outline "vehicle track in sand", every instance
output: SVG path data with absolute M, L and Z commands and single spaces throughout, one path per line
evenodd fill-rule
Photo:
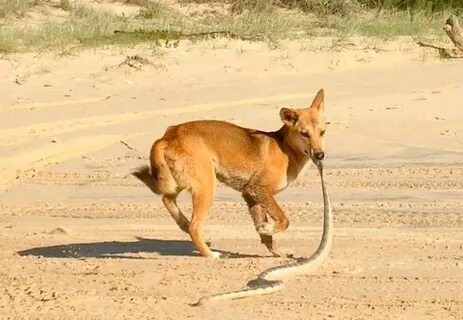
M 306 98 L 307 93 L 295 93 L 291 94 L 284 94 L 272 96 L 266 96 L 228 101 L 221 101 L 181 106 L 163 109 L 157 109 L 149 111 L 129 112 L 96 116 L 84 117 L 73 119 L 41 123 L 4 129 L 0 130 L 0 146 L 9 146 L 16 145 L 27 142 L 31 140 L 87 129 L 103 127 L 119 124 L 161 115 L 167 116 L 216 110 L 218 109 L 231 107 L 290 100 L 288 99 Z M 49 102 L 50 106 L 59 106 L 59 101 Z M 40 103 L 42 107 L 47 105 L 47 103 Z M 62 102 L 64 106 L 68 102 L 64 100 Z
M 343 188 L 368 188 L 411 189 L 415 188 L 422 189 L 454 189 L 458 190 L 463 188 L 463 168 L 457 167 L 420 167 L 416 168 L 380 168 L 358 169 L 327 169 L 326 174 L 330 185 Z M 140 186 L 142 185 L 127 172 L 126 174 L 107 171 L 101 172 L 69 172 L 47 171 L 43 170 L 32 174 L 25 175 L 21 178 L 31 184 L 47 185 L 83 186 L 87 185 L 96 186 L 124 186 L 131 187 Z M 317 174 L 312 170 L 306 170 L 304 174 L 296 180 L 290 184 L 288 188 L 314 186 L 319 185 L 315 178 Z M 136 160 L 129 157 L 118 160 L 114 159 L 113 163 L 121 162 L 126 163 Z

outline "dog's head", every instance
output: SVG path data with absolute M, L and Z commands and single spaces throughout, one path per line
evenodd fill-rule
M 309 156 L 315 160 L 323 160 L 325 156 L 325 141 L 326 123 L 324 117 L 324 90 L 319 90 L 310 107 L 298 109 L 282 108 L 280 111 L 280 116 L 284 124 L 289 127 L 290 131 L 289 138 L 289 143 L 295 148 Z

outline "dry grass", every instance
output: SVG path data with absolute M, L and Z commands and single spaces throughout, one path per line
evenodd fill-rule
M 5 18 L 11 16 L 22 16 L 31 8 L 35 6 L 40 4 L 42 2 L 39 0 L 0 0 L 0 19 Z
M 38 26 L 24 26 L 20 27 L 10 26 L 5 26 L 0 29 L 0 51 L 6 52 L 17 51 L 27 51 L 33 48 L 38 49 L 63 48 L 85 42 L 85 39 L 106 34 L 110 34 L 119 27 L 124 27 L 125 23 L 122 19 L 109 12 L 91 9 L 86 7 L 78 6 L 69 9 L 70 13 L 68 18 L 64 22 L 60 22 L 51 20 Z
M 33 50 L 67 50 L 71 47 L 82 47 L 108 45 L 131 45 L 143 42 L 159 44 L 163 41 L 188 38 L 197 39 L 219 31 L 222 35 L 251 40 L 264 40 L 274 43 L 282 39 L 322 35 L 336 36 L 357 35 L 381 37 L 392 37 L 402 35 L 418 36 L 440 34 L 441 26 L 447 15 L 446 11 L 432 12 L 433 8 L 426 10 L 373 10 L 366 8 L 372 4 L 365 0 L 360 1 L 336 0 L 236 0 L 228 2 L 228 11 L 208 10 L 202 14 L 191 14 L 162 1 L 140 0 L 123 0 L 124 3 L 141 7 L 139 14 L 133 17 L 126 17 L 107 11 L 74 4 L 68 0 L 60 0 L 59 7 L 70 14 L 61 22 L 51 20 L 34 27 L 26 27 L 8 23 L 10 16 L 24 16 L 32 7 L 40 4 L 40 0 L 0 0 L 1 7 L 0 12 L 0 52 L 6 53 Z M 213 8 L 215 2 L 208 0 L 183 0 L 183 2 L 200 2 Z

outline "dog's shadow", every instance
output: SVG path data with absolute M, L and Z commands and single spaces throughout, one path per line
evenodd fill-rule
M 190 241 L 176 240 L 171 240 L 149 239 L 137 237 L 135 241 L 128 241 L 124 242 L 118 241 L 87 243 L 77 243 L 61 245 L 33 248 L 17 252 L 21 256 L 35 256 L 53 258 L 73 258 L 77 259 L 88 258 L 109 258 L 132 259 L 145 259 L 150 258 L 144 255 L 139 255 L 144 253 L 166 256 L 199 256 L 194 246 Z M 221 253 L 224 258 L 258 258 L 264 256 L 244 254 L 226 251 L 214 250 Z

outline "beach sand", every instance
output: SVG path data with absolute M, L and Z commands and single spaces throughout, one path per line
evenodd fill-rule
M 17 54 L 0 61 L 0 319 L 369 319 L 463 319 L 463 63 L 438 59 L 432 49 L 420 48 L 407 38 L 373 44 L 357 38 L 351 45 L 337 46 L 328 38 L 283 43 L 277 48 L 269 48 L 267 44 L 221 39 L 195 43 L 182 42 L 179 47 L 154 51 L 148 48 L 89 50 L 58 58 L 55 54 Z M 270 257 L 254 229 L 243 200 L 235 191 L 219 186 L 203 232 L 214 250 L 226 252 L 231 257 L 212 261 L 198 256 L 187 235 L 179 230 L 158 198 L 129 172 L 146 163 L 151 144 L 171 125 L 196 119 L 219 119 L 262 130 L 276 130 L 281 126 L 279 107 L 307 107 L 320 87 L 325 89 L 328 126 L 325 171 L 334 214 L 334 244 L 329 258 L 316 273 L 287 280 L 283 290 L 275 294 L 199 307 L 189 306 L 202 296 L 246 287 L 246 283 L 268 267 L 289 263 L 291 259 Z M 274 237 L 281 248 L 292 250 L 296 256 L 308 257 L 317 247 L 321 234 L 322 202 L 318 173 L 312 164 L 296 181 L 276 197 L 290 219 L 290 228 Z M 188 215 L 192 207 L 188 194 L 182 194 L 179 204 Z M 140 62 L 126 57 L 137 55 L 148 60 Z

